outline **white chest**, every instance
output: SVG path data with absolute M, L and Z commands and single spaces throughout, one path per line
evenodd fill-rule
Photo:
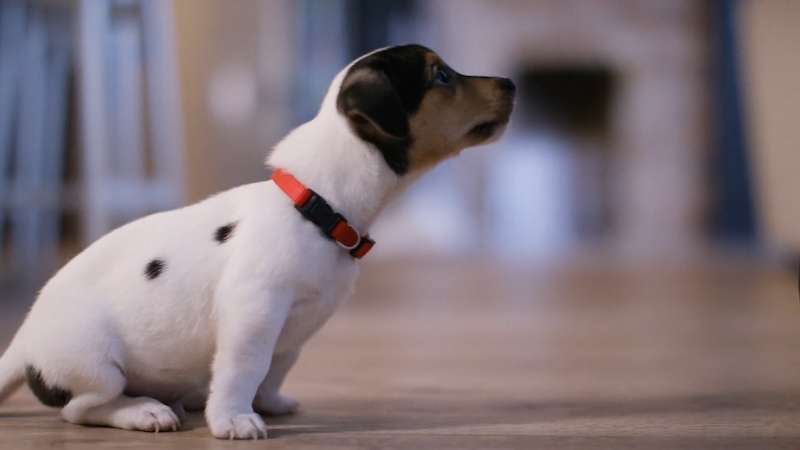
M 276 345 L 275 353 L 282 353 L 296 350 L 301 346 L 328 320 L 343 301 L 353 293 L 357 272 L 354 266 L 351 270 L 341 271 L 336 278 L 331 277 L 318 285 L 302 287 L 298 290 Z

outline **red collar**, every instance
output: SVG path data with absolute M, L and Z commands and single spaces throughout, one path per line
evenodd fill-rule
M 276 184 L 294 203 L 297 210 L 307 219 L 319 227 L 327 237 L 334 240 L 352 256 L 359 259 L 368 253 L 375 243 L 368 234 L 362 235 L 340 214 L 334 211 L 326 201 L 314 191 L 306 187 L 290 174 L 281 169 L 276 169 L 273 173 L 271 178 Z

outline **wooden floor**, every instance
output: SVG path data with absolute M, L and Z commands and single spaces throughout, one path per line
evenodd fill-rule
M 574 449 L 605 448 L 799 448 L 800 444 L 800 314 L 796 275 L 780 269 L 721 260 L 668 267 L 609 268 L 600 263 L 574 264 L 557 268 L 511 269 L 483 264 L 365 264 L 358 294 L 308 344 L 285 389 L 303 403 L 301 413 L 288 418 L 268 418 L 270 440 L 265 443 L 216 441 L 210 437 L 201 414 L 191 414 L 182 432 L 153 434 L 76 426 L 61 422 L 57 411 L 39 405 L 25 388 L 0 407 L 0 448 L 237 448 L 567 448 Z M 0 310 L 0 349 L 4 346 L 22 317 L 21 310 Z M 0 292 L 5 298 L 25 295 Z

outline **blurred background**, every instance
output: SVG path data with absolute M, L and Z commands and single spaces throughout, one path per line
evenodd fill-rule
M 734 254 L 757 260 L 789 260 L 800 253 L 800 176 L 800 127 L 795 125 L 800 59 L 792 56 L 800 41 L 800 2 L 789 0 L 425 0 L 1 0 L 0 5 L 0 268 L 5 283 L 48 274 L 81 248 L 114 227 L 145 214 L 193 202 L 230 187 L 268 178 L 263 158 L 283 135 L 314 115 L 332 77 L 353 58 L 378 47 L 415 42 L 431 47 L 460 73 L 510 76 L 519 86 L 518 105 L 506 137 L 497 144 L 468 151 L 429 174 L 383 216 L 372 232 L 379 242 L 369 259 L 397 261 L 474 259 L 492 264 L 548 265 L 577 260 L 669 263 Z
M 511 77 L 518 87 L 517 106 L 505 138 L 490 146 L 468 150 L 431 172 L 385 212 L 370 232 L 378 243 L 365 261 L 355 295 L 307 345 L 286 386 L 304 404 L 304 413 L 288 421 L 282 437 L 327 441 L 344 427 L 339 446 L 440 448 L 460 446 L 505 447 L 507 436 L 575 438 L 568 444 L 519 447 L 634 448 L 609 438 L 655 439 L 641 447 L 707 448 L 796 446 L 800 439 L 800 362 L 796 268 L 784 270 L 800 256 L 800 57 L 800 0 L 0 0 L 0 350 L 14 333 L 43 282 L 68 259 L 107 231 L 145 214 L 189 204 L 234 186 L 269 179 L 263 158 L 288 131 L 314 116 L 332 78 L 353 58 L 383 46 L 416 42 L 431 47 L 460 73 Z M 3 415 L 21 443 L 41 434 L 39 415 Z M 457 439 L 434 444 L 408 438 L 428 430 Z M 47 442 L 65 442 L 64 423 L 45 411 L 55 432 Z M 27 390 L 18 397 L 17 409 L 37 406 Z M 189 428 L 205 434 L 199 414 Z M 78 430 L 72 439 L 84 448 L 87 437 Z

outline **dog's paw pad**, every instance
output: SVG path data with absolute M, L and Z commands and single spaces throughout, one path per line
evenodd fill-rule
M 143 403 L 126 411 L 127 419 L 124 428 L 143 431 L 154 432 L 177 431 L 180 427 L 181 421 L 171 408 L 163 404 L 154 401 Z
M 277 394 L 267 398 L 261 399 L 254 403 L 255 411 L 261 414 L 276 416 L 296 413 L 299 408 L 299 403 L 293 398 L 289 396 L 281 394 Z
M 239 414 L 231 417 L 227 420 L 217 422 L 216 426 L 212 426 L 212 433 L 216 438 L 223 439 L 247 439 L 254 440 L 267 438 L 267 428 L 263 420 L 258 414 L 252 413 L 248 414 Z

